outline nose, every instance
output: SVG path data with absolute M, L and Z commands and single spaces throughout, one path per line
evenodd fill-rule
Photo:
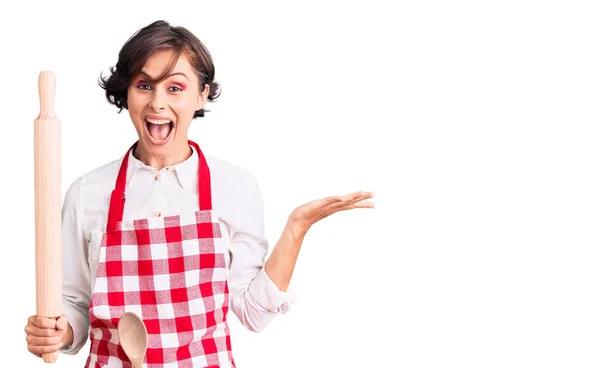
M 164 110 L 166 105 L 166 95 L 157 88 L 153 92 L 152 97 L 149 103 L 149 107 L 154 110 L 157 111 Z

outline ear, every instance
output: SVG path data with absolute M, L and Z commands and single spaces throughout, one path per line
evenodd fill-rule
M 205 84 L 205 86 L 204 91 L 201 92 L 198 97 L 196 108 L 195 110 L 197 111 L 201 109 L 205 106 L 210 91 L 210 87 L 209 84 Z

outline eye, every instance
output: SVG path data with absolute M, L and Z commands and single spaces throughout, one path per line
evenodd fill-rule
M 182 88 L 181 88 L 177 86 L 171 86 L 173 87 L 169 87 L 169 91 L 173 92 L 177 92 L 182 91 Z
M 151 90 L 151 86 L 148 84 L 147 84 L 142 83 L 137 86 L 138 89 L 147 90 Z

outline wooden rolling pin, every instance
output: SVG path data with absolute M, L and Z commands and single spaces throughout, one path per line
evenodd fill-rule
M 36 312 L 38 316 L 56 319 L 61 316 L 62 280 L 61 176 L 61 125 L 59 119 L 55 115 L 54 105 L 55 99 L 55 75 L 49 71 L 42 71 L 39 76 L 38 83 L 40 102 L 40 114 L 34 122 L 34 168 L 35 196 L 36 298 Z M 42 354 L 45 363 L 54 363 L 58 357 L 58 352 L 48 354 Z

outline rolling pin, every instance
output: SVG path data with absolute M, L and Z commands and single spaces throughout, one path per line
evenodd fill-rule
M 55 115 L 54 105 L 55 95 L 55 75 L 49 71 L 42 71 L 39 76 L 38 81 L 40 104 L 40 114 L 34 121 L 34 172 L 35 194 L 35 251 L 36 273 L 36 316 L 56 319 L 61 316 L 62 282 L 62 254 L 61 199 L 61 123 Z M 54 363 L 58 357 L 58 352 L 41 355 L 45 363 Z

